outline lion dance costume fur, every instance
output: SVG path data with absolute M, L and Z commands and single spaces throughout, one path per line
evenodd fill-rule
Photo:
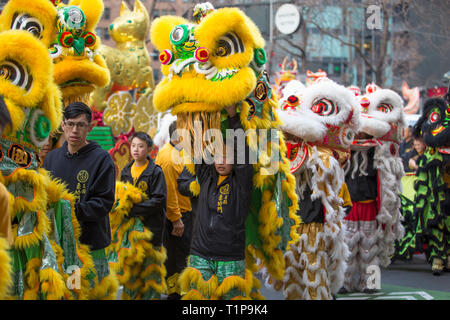
M 152 232 L 146 228 L 139 217 L 130 217 L 128 216 L 134 204 L 141 202 L 146 198 L 145 192 L 139 188 L 129 183 L 125 183 L 118 181 L 116 183 L 116 200 L 113 209 L 110 214 L 110 220 L 112 232 L 112 242 L 107 251 L 110 268 L 116 272 L 118 280 L 123 287 L 122 300 L 139 300 L 160 299 L 162 293 L 165 293 L 167 288 L 165 279 L 166 271 L 164 264 L 167 257 L 165 248 L 162 246 L 158 248 L 154 248 L 150 241 L 152 238 Z
M 62 55 L 62 45 L 55 45 L 66 39 L 65 45 L 72 48 L 76 55 L 88 54 L 87 48 L 95 43 L 95 35 L 89 31 L 99 20 L 86 22 L 86 16 L 80 6 L 90 12 L 86 5 L 87 1 L 73 1 L 70 6 L 57 5 L 57 1 L 39 0 L 35 1 L 11 0 L 5 7 L 0 18 L 0 29 L 4 45 L 1 54 L 2 67 L 1 94 L 12 117 L 13 124 L 1 138 L 2 148 L 1 168 L 3 181 L 10 193 L 10 205 L 14 229 L 14 247 L 11 253 L 13 272 L 13 287 L 7 296 L 22 299 L 91 299 L 114 298 L 118 287 L 114 274 L 100 278 L 87 246 L 78 243 L 81 230 L 75 215 L 75 200 L 60 181 L 52 180 L 48 172 L 39 168 L 38 150 L 48 141 L 50 135 L 59 126 L 62 116 L 62 97 L 59 85 L 63 84 L 58 76 L 61 65 L 56 59 Z M 72 64 L 65 71 L 73 75 L 76 64 Z M 103 8 L 102 1 L 98 14 L 99 19 Z M 72 62 L 83 62 L 74 58 Z
M 194 10 L 194 23 L 177 16 L 165 16 L 154 20 L 151 27 L 151 41 L 160 52 L 161 69 L 165 78 L 156 86 L 153 101 L 156 109 L 162 112 L 169 110 L 177 117 L 177 129 L 186 129 L 195 138 L 194 124 L 198 121 L 202 124 L 201 135 L 209 129 L 219 129 L 227 123 L 225 107 L 240 104 L 240 120 L 244 129 L 255 129 L 258 134 L 246 136 L 250 150 L 262 149 L 254 166 L 254 187 L 251 199 L 251 211 L 246 221 L 246 268 L 245 279 L 232 277 L 219 284 L 215 274 L 209 279 L 204 279 L 197 270 L 188 267 L 180 276 L 180 285 L 183 291 L 187 292 L 183 299 L 219 299 L 236 287 L 249 298 L 253 290 L 253 298 L 258 298 L 256 290 L 260 285 L 258 280 L 251 273 L 257 271 L 255 262 L 257 257 L 263 261 L 271 274 L 278 279 L 282 278 L 284 270 L 283 254 L 289 241 L 296 239 L 295 229 L 298 223 L 297 210 L 297 197 L 294 191 L 295 181 L 289 171 L 289 166 L 285 156 L 285 144 L 280 134 L 275 129 L 279 123 L 277 116 L 274 111 L 277 107 L 277 100 L 270 87 L 264 67 L 266 61 L 263 38 L 254 23 L 241 11 L 235 8 L 224 8 L 216 10 L 208 2 L 196 6 Z M 185 167 L 195 176 L 194 166 L 192 162 Z M 205 143 L 195 150 L 196 156 L 204 151 Z M 271 165 L 279 168 L 274 174 Z M 185 152 L 192 159 L 194 155 Z M 276 139 L 277 143 L 269 142 Z M 272 140 L 269 134 L 273 134 Z
M 283 123 L 281 127 L 286 136 L 288 157 L 290 161 L 290 169 L 296 179 L 296 191 L 299 196 L 299 213 L 302 221 L 297 231 L 300 237 L 285 254 L 286 272 L 282 281 L 274 281 L 270 278 L 265 280 L 277 290 L 282 290 L 286 299 L 319 300 L 332 299 L 343 283 L 348 250 L 344 235 L 345 231 L 343 221 L 345 214 L 343 206 L 344 202 L 340 193 L 345 185 L 343 167 L 349 156 L 349 148 L 359 127 L 359 107 L 353 94 L 345 88 L 323 76 L 305 88 L 303 84 L 296 81 L 286 85 L 278 114 Z
M 346 230 L 346 239 L 350 252 L 347 262 L 347 268 L 344 286 L 342 292 L 364 291 L 374 289 L 367 283 L 370 272 L 366 269 L 370 266 L 380 266 L 387 267 L 390 263 L 390 257 L 394 252 L 394 242 L 403 236 L 404 229 L 401 223 L 401 203 L 399 195 L 401 191 L 401 179 L 404 174 L 403 167 L 399 153 L 399 145 L 401 138 L 401 131 L 405 124 L 405 118 L 403 110 L 403 102 L 400 96 L 391 90 L 382 89 L 372 84 L 367 86 L 364 96 L 359 96 L 361 108 L 361 129 L 352 145 L 351 158 L 346 167 L 346 181 L 353 204 L 352 209 L 345 219 Z
M 424 252 L 424 244 L 428 244 L 425 252 L 428 262 L 432 264 L 432 273 L 439 276 L 444 269 L 450 270 L 450 171 L 450 96 L 448 92 L 445 101 L 441 99 L 431 99 L 425 102 L 422 115 L 414 127 L 414 135 L 418 137 L 422 136 L 427 146 L 425 153 L 417 159 L 418 167 L 414 188 L 416 192 L 414 200 L 404 207 L 405 224 L 406 234 L 396 245 L 395 259 L 410 260 L 415 252 Z

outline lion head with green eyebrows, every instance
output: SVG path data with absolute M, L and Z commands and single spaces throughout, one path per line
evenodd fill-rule
M 186 118 L 208 119 L 209 125 L 217 128 L 220 121 L 220 111 L 229 106 L 237 104 L 245 100 L 254 90 L 266 59 L 265 53 L 263 48 L 265 43 L 257 27 L 243 12 L 235 8 L 226 8 L 214 10 L 210 4 L 206 3 L 195 6 L 193 23 L 181 17 L 171 16 L 166 16 L 156 19 L 153 23 L 151 29 L 151 41 L 160 52 L 161 68 L 164 78 L 157 86 L 154 95 L 154 104 L 158 110 L 163 112 L 169 110 L 178 115 L 178 121 L 184 128 L 191 122 Z

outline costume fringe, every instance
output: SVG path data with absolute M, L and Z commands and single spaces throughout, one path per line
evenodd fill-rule
M 119 288 L 119 283 L 116 276 L 115 272 L 112 270 L 110 270 L 110 274 L 102 279 L 100 283 L 90 290 L 89 295 L 89 300 L 115 300 L 117 296 L 117 292 Z
M 106 251 L 106 255 L 117 255 L 117 261 L 109 261 L 110 268 L 116 273 L 119 283 L 129 290 L 138 291 L 137 295 L 132 299 L 140 299 L 150 290 L 162 293 L 167 290 L 165 278 L 167 272 L 164 263 L 167 258 L 167 253 L 163 246 L 157 251 L 150 242 L 153 235 L 148 229 L 144 227 L 138 218 L 128 218 L 129 212 L 135 203 L 139 203 L 146 198 L 145 194 L 139 189 L 129 183 L 117 182 L 116 187 L 116 205 L 110 214 L 113 241 Z M 121 247 L 126 236 L 131 247 Z M 149 277 L 157 273 L 160 283 Z M 142 225 L 143 231 L 135 229 L 138 222 Z M 126 292 L 122 299 L 132 298 Z M 132 277 L 135 281 L 131 282 Z
M 216 275 L 212 275 L 209 280 L 205 281 L 200 271 L 192 267 L 187 267 L 180 276 L 178 281 L 182 292 L 187 292 L 182 298 L 182 300 L 216 300 L 223 299 L 231 290 L 236 289 L 243 293 L 243 296 L 238 296 L 231 299 L 234 300 L 238 300 L 265 299 L 258 291 L 261 285 L 259 281 L 252 273 L 251 269 L 246 269 L 244 278 L 234 275 L 227 277 L 219 284 Z
M 200 187 L 199 183 L 195 180 L 191 182 L 189 186 L 189 189 L 194 197 L 198 196 L 200 192 Z
M 402 223 L 403 218 L 400 211 L 401 207 L 401 200 L 398 194 L 401 193 L 401 179 L 404 175 L 403 165 L 400 157 L 392 155 L 390 150 L 394 147 L 398 151 L 398 147 L 392 143 L 385 143 L 375 148 L 374 163 L 374 167 L 378 170 L 380 187 L 380 207 L 377 215 L 379 239 L 378 244 L 379 252 L 378 254 L 379 262 L 383 267 L 387 267 L 391 262 L 390 257 L 395 253 L 395 241 L 403 238 L 405 232 Z
M 63 266 L 65 254 L 60 246 L 53 241 L 51 241 L 52 246 L 56 254 L 59 270 L 65 281 L 66 285 L 66 289 L 65 298 L 69 300 L 85 300 L 89 298 L 90 284 L 89 279 L 94 269 L 94 263 L 90 253 L 90 248 L 86 245 L 82 245 L 79 241 L 81 234 L 81 227 L 76 217 L 75 208 L 75 200 L 74 195 L 67 191 L 65 183 L 58 179 L 51 180 L 49 173 L 44 169 L 39 169 L 39 173 L 47 177 L 49 183 L 45 186 L 49 204 L 64 200 L 68 201 L 70 204 L 71 220 L 73 232 L 73 236 L 75 240 L 75 250 L 78 258 L 82 264 L 80 268 L 80 289 L 77 288 L 69 289 L 67 283 L 68 280 L 71 275 L 64 273 Z M 55 231 L 52 229 L 49 234 Z

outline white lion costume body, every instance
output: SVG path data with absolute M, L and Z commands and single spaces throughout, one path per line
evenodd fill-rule
M 275 289 L 282 289 L 286 299 L 296 299 L 319 300 L 332 299 L 343 283 L 348 249 L 345 243 L 342 221 L 345 215 L 340 191 L 345 184 L 343 166 L 349 156 L 349 149 L 359 125 L 359 107 L 356 99 L 347 89 L 324 77 L 305 88 L 300 84 L 287 85 L 285 90 L 289 91 L 289 95 L 285 94 L 278 114 L 283 123 L 281 127 L 286 136 L 288 157 L 297 183 L 296 191 L 299 196 L 299 214 L 302 221 L 297 231 L 301 239 L 291 246 L 285 254 L 286 269 L 284 279 L 275 283 Z M 292 86 L 297 86 L 297 93 Z
M 390 264 L 390 257 L 394 252 L 394 241 L 402 237 L 403 231 L 400 210 L 401 202 L 398 195 L 400 191 L 401 179 L 404 174 L 402 162 L 399 153 L 399 145 L 402 127 L 405 123 L 402 99 L 394 91 L 380 88 L 372 84 L 367 87 L 365 95 L 360 97 L 361 111 L 361 131 L 353 143 L 352 148 L 352 156 L 346 168 L 346 179 L 353 205 L 352 210 L 345 220 L 346 228 L 346 240 L 350 253 L 343 292 L 361 291 L 373 289 L 367 282 L 370 274 L 366 268 L 372 265 L 385 267 Z

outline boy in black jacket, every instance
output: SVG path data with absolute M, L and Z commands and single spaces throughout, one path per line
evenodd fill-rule
M 147 194 L 149 199 L 134 205 L 129 216 L 134 217 L 142 217 L 144 225 L 154 234 L 151 242 L 154 246 L 162 246 L 162 236 L 163 232 L 166 203 L 166 195 L 167 191 L 165 178 L 162 169 L 157 165 L 153 161 L 148 155 L 153 145 L 153 143 L 149 135 L 143 132 L 136 132 L 131 138 L 131 152 L 133 159 L 128 165 L 123 168 L 120 179 L 123 182 L 130 182 Z
M 117 274 L 124 274 L 132 272 L 133 274 L 128 280 L 120 279 L 123 286 L 123 294 L 122 298 L 133 300 L 141 300 L 161 299 L 161 293 L 166 290 L 165 280 L 166 270 L 164 266 L 164 262 L 166 258 L 166 251 L 162 244 L 166 204 L 166 198 L 167 190 L 165 178 L 162 169 L 157 165 L 153 161 L 149 156 L 153 143 L 149 135 L 143 132 L 136 132 L 131 138 L 131 153 L 133 160 L 126 166 L 122 169 L 120 180 L 123 182 L 132 184 L 146 194 L 147 198 L 139 203 L 135 203 L 128 214 L 129 219 L 135 217 L 141 220 L 145 227 L 151 231 L 152 237 L 150 241 L 151 245 L 140 243 L 135 244 L 138 249 L 144 256 L 143 261 L 131 263 L 129 260 L 127 265 L 123 265 L 121 270 Z M 139 232 L 139 228 L 135 231 Z
M 180 283 L 184 291 L 188 291 L 184 299 L 198 298 L 199 293 L 207 280 L 213 286 L 209 295 L 202 297 L 208 299 L 228 299 L 246 295 L 242 285 L 245 281 L 245 221 L 249 213 L 250 198 L 253 185 L 253 168 L 248 159 L 248 147 L 245 143 L 245 159 L 244 163 L 237 162 L 237 145 L 246 141 L 234 141 L 234 160 L 229 159 L 224 156 L 222 160 L 215 158 L 215 163 L 210 165 L 204 163 L 195 165 L 195 173 L 200 185 L 200 192 L 196 212 L 196 218 L 189 260 L 189 265 L 180 278 Z M 243 129 L 236 111 L 236 106 L 227 108 L 228 116 L 228 128 L 235 130 Z M 202 280 L 197 276 L 200 271 Z

